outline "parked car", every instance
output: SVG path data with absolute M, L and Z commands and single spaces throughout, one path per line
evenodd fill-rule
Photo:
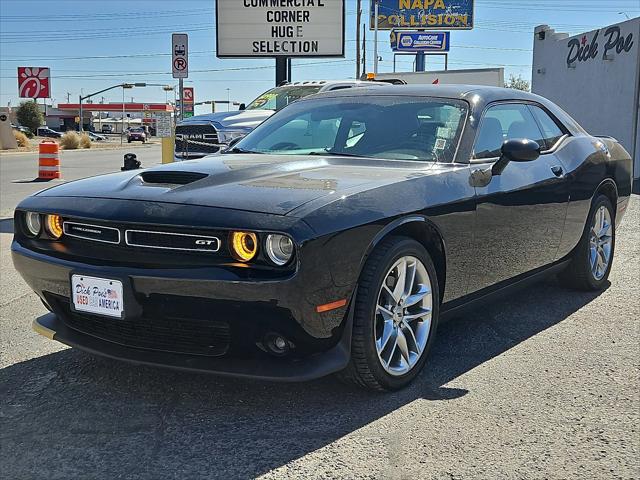
M 613 138 L 592 136 L 555 104 L 538 96 L 512 89 L 451 85 L 346 90 L 303 98 L 271 117 L 226 152 L 198 160 L 85 179 L 56 186 L 27 198 L 17 206 L 12 250 L 15 267 L 52 312 L 34 320 L 36 332 L 76 348 L 137 363 L 272 380 L 307 380 L 338 372 L 355 383 L 376 390 L 395 390 L 410 383 L 425 365 L 440 321 L 487 301 L 498 301 L 513 289 L 557 272 L 564 284 L 583 290 L 605 289 L 614 256 L 616 233 L 631 198 L 631 156 Z
M 20 132 L 23 133 L 29 137 L 31 137 L 34 135 L 33 134 L 29 128 L 23 126 L 12 124 L 11 123 L 11 127 L 15 130 Z
M 87 134 L 92 141 L 96 141 L 100 142 L 105 141 L 108 139 L 105 136 L 89 131 L 84 132 Z
M 101 128 L 101 133 L 106 134 L 110 134 L 114 132 L 114 128 L 113 125 L 109 124 L 103 124 Z
M 356 87 L 379 86 L 384 84 L 371 81 L 342 80 L 338 81 L 297 82 L 283 85 L 269 90 L 261 95 L 244 108 L 242 104 L 239 111 L 223 112 L 194 116 L 178 123 L 176 127 L 174 160 L 179 161 L 200 158 L 209 154 L 218 152 L 221 148 L 225 148 L 232 141 L 242 137 L 276 112 L 296 100 L 314 94 Z
M 129 128 L 127 131 L 127 139 L 128 143 L 135 141 L 140 141 L 143 143 L 145 143 L 147 139 L 147 136 L 143 128 L 139 127 L 134 128 Z
M 64 135 L 62 133 L 54 130 L 48 127 L 38 127 L 37 132 L 37 136 L 41 137 L 56 138 L 60 138 Z

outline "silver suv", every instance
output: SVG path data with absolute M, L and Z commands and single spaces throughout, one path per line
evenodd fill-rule
M 385 85 L 371 81 L 348 80 L 338 81 L 308 81 L 291 83 L 274 88 L 265 92 L 245 107 L 241 105 L 239 111 L 223 112 L 195 116 L 179 122 L 176 127 L 174 160 L 179 161 L 200 158 L 209 154 L 216 153 L 234 139 L 244 136 L 277 111 L 283 108 L 292 102 L 306 96 L 313 94 L 342 89 Z

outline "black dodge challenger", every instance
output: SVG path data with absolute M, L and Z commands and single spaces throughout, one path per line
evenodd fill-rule
M 274 380 L 307 380 L 337 372 L 366 388 L 391 391 L 409 383 L 425 365 L 440 320 L 554 272 L 575 288 L 594 290 L 604 288 L 613 262 L 616 230 L 628 204 L 631 188 L 631 157 L 613 138 L 592 136 L 556 105 L 536 95 L 506 89 L 458 86 L 395 86 L 355 89 L 309 97 L 287 106 L 222 154 L 175 164 L 84 179 L 56 186 L 25 199 L 15 211 L 16 232 L 12 247 L 14 265 L 51 313 L 36 319 L 32 327 L 41 335 L 90 352 L 135 363 Z

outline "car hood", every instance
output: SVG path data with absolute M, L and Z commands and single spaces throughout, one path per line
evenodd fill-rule
M 254 128 L 275 113 L 273 110 L 246 110 L 242 111 L 223 112 L 204 115 L 200 115 L 192 117 L 179 123 L 179 125 L 199 124 L 209 122 L 216 124 L 216 127 L 231 130 L 249 130 Z
M 289 214 L 306 203 L 325 197 L 327 202 L 345 197 L 363 190 L 413 177 L 432 168 L 433 164 L 422 164 L 417 168 L 416 162 L 405 162 L 355 158 L 311 156 L 223 154 L 141 170 L 131 171 L 99 176 L 71 182 L 40 192 L 38 196 L 124 199 L 216 207 L 281 215 Z

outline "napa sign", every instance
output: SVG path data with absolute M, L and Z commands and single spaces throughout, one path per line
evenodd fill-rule
M 474 0 L 378 0 L 378 29 L 384 30 L 401 29 L 461 30 L 473 30 L 474 12 Z M 375 6 L 376 0 L 371 0 L 371 12 L 370 29 L 375 29 L 376 22 L 375 15 Z
M 391 31 L 391 47 L 394 52 L 417 53 L 423 52 L 424 53 L 445 53 L 450 51 L 450 32 L 436 32 L 414 31 Z

